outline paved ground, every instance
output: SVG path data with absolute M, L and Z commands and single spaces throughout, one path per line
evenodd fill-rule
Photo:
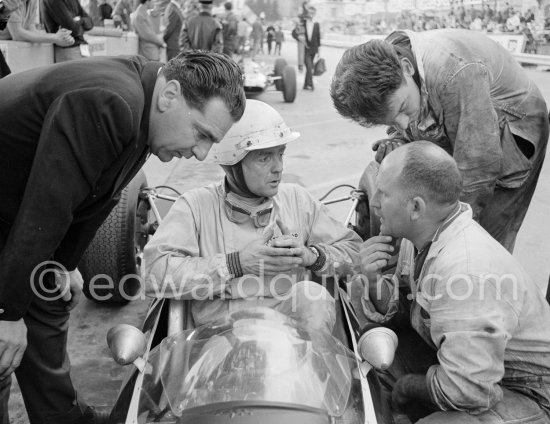
M 299 90 L 295 104 L 284 104 L 281 93 L 271 92 L 262 94 L 259 99 L 270 103 L 280 111 L 288 124 L 303 135 L 287 149 L 284 180 L 299 183 L 308 188 L 318 197 L 329 188 L 340 183 L 356 184 L 363 169 L 374 158 L 370 146 L 373 141 L 383 136 L 383 129 L 365 129 L 340 118 L 332 107 L 328 93 L 331 75 L 343 50 L 323 47 L 322 55 L 326 58 L 328 70 L 326 74 L 316 79 L 316 90 L 312 92 Z M 123 322 L 139 326 L 144 317 L 147 301 L 138 301 L 123 307 L 103 306 L 84 299 L 72 315 L 69 342 L 75 384 L 82 397 L 93 404 L 112 406 L 125 371 L 113 363 L 106 348 L 105 337 L 107 331 L 112 325 Z M 527 269 L 533 278 L 544 288 L 550 272 L 550 227 L 547 223 L 550 206 L 550 166 L 547 160 L 543 169 L 540 182 L 526 220 L 517 240 L 515 255 Z M 182 160 L 164 164 L 153 158 L 146 165 L 146 174 L 151 185 L 161 184 L 165 182 L 184 190 L 218 180 L 222 174 L 216 165 Z M 27 422 L 18 388 L 14 385 L 10 406 L 12 414 L 12 423 L 22 424 Z M 529 70 L 529 74 L 541 89 L 550 105 L 550 73 Z M 296 48 L 293 42 L 283 45 L 283 54 L 291 64 L 295 64 Z M 333 207 L 334 213 L 344 220 L 349 204 Z M 274 58 L 262 56 L 258 60 L 268 63 Z M 303 75 L 298 74 L 298 86 L 302 87 Z

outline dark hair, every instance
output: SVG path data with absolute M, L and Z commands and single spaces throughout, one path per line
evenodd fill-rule
M 337 67 L 331 83 L 331 95 L 334 106 L 341 115 L 355 121 L 364 126 L 370 126 L 384 123 L 384 119 L 388 113 L 388 98 L 400 87 L 404 80 L 404 75 L 401 62 L 394 47 L 385 40 L 372 40 L 346 50 Z
M 419 196 L 427 200 L 432 201 L 440 205 L 444 205 L 456 203 L 459 199 L 462 189 L 462 178 L 456 162 L 448 153 L 438 146 L 428 141 L 414 141 L 402 147 L 407 149 L 404 158 L 404 165 L 399 176 L 399 181 L 409 198 Z
M 224 4 L 224 8 L 229 11 L 230 10 L 232 10 L 233 6 L 231 2 L 227 2 Z
M 140 0 L 140 4 L 144 4 L 149 0 Z
M 237 63 L 227 56 L 223 54 L 205 51 L 196 50 L 183 52 L 168 62 L 162 69 L 162 73 L 167 80 L 176 80 L 180 83 L 182 94 L 185 98 L 188 105 L 202 112 L 210 99 L 218 97 L 226 104 L 234 121 L 238 121 L 243 114 L 246 102 L 243 84 L 243 75 Z

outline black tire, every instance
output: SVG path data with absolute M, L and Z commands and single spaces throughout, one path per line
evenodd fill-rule
M 286 103 L 293 103 L 296 97 L 297 89 L 296 72 L 294 68 L 287 65 L 283 70 L 282 78 L 283 88 L 283 98 Z
M 100 303 L 114 303 L 125 304 L 141 290 L 139 278 L 126 278 L 121 282 L 126 275 L 140 275 L 141 260 L 139 256 L 147 240 L 147 233 L 143 230 L 147 223 L 148 207 L 147 200 L 139 198 L 140 190 L 148 186 L 144 172 L 140 171 L 122 192 L 120 200 L 99 229 L 80 262 L 79 267 L 84 281 L 83 292 L 86 297 Z M 106 278 L 96 277 L 103 273 L 112 279 L 114 287 L 110 288 L 94 288 L 94 295 L 90 289 L 95 276 L 97 280 L 96 287 L 107 283 Z
M 283 75 L 283 70 L 287 65 L 287 64 L 286 60 L 282 58 L 278 58 L 275 63 L 274 68 L 274 76 L 277 77 L 282 77 Z M 274 81 L 276 90 L 281 91 L 283 90 L 283 84 L 282 79 L 278 79 Z

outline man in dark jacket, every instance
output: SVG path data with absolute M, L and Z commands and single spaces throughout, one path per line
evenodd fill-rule
M 90 56 L 90 54 L 86 40 L 84 38 L 84 32 L 93 28 L 93 22 L 91 18 L 82 7 L 78 0 L 42 0 L 42 18 L 45 28 L 48 33 L 56 33 L 61 28 L 66 28 L 71 30 L 71 35 L 74 39 L 74 44 L 68 47 L 54 46 L 55 60 L 56 63 Z
M 212 0 L 199 0 L 201 7 L 201 11 L 198 16 L 193 17 L 183 24 L 180 36 L 179 44 L 182 51 L 191 50 L 205 50 L 219 53 L 223 53 L 223 41 L 222 26 L 220 22 L 212 16 Z
M 305 36 L 305 42 L 304 63 L 306 68 L 306 72 L 303 89 L 306 90 L 314 90 L 313 77 L 313 67 L 315 58 L 319 53 L 321 42 L 320 26 L 318 22 L 314 22 L 314 18 L 316 10 L 313 6 L 304 6 L 305 9 L 307 7 L 307 13 L 304 14 L 301 20 L 302 31 Z M 291 35 L 299 42 L 299 30 L 295 29 Z
M 238 19 L 236 15 L 232 12 L 233 7 L 232 3 L 228 1 L 229 2 L 224 3 L 225 13 L 222 19 L 223 47 L 223 53 L 231 56 L 236 51 L 237 47 L 237 37 Z
M 176 56 L 179 52 L 179 37 L 184 19 L 184 15 L 178 2 L 174 0 L 171 0 L 167 6 L 165 12 L 165 19 L 167 24 L 163 34 L 163 39 L 166 44 L 166 50 L 167 60 L 169 60 Z
M 245 102 L 241 72 L 236 64 L 223 55 L 201 52 L 189 52 L 163 65 L 139 57 L 93 58 L 38 68 L 0 79 L 0 115 L 4 124 L 0 127 L 0 190 L 3 199 L 0 203 L 0 422 L 7 422 L 7 403 L 12 372 L 16 373 L 31 424 L 98 423 L 97 414 L 78 399 L 70 378 L 66 344 L 69 313 L 80 297 L 82 279 L 76 266 L 96 231 L 116 203 L 121 191 L 139 170 L 151 152 L 165 162 L 177 157 L 204 159 L 213 143 L 218 142 L 243 113 Z M 44 279 L 41 273 L 45 267 L 49 271 Z

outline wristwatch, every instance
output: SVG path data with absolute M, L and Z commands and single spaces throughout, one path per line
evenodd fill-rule
M 317 262 L 318 259 L 320 255 L 319 250 L 314 246 L 308 246 L 308 249 L 315 255 L 315 259 L 313 263 Z

